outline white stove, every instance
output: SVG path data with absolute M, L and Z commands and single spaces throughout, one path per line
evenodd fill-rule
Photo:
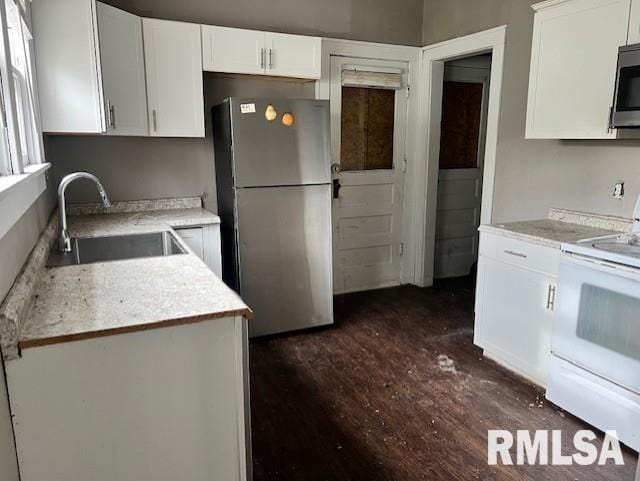
M 558 293 L 552 338 L 552 356 L 547 394 L 548 399 L 603 431 L 616 430 L 621 441 L 636 451 L 640 450 L 640 198 L 633 213 L 636 220 L 632 233 L 593 239 L 563 245 L 558 283 Z
M 586 240 L 571 244 L 565 244 L 561 247 L 563 252 L 612 263 L 637 269 L 640 269 L 640 234 L 633 233 L 619 235 Z

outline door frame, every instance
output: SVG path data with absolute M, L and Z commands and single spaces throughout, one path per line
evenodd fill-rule
M 435 233 L 437 213 L 437 191 L 439 167 L 440 133 L 444 64 L 447 61 L 487 52 L 492 54 L 483 174 L 481 212 L 481 224 L 491 223 L 493 204 L 499 119 L 507 25 L 457 38 L 422 48 L 422 60 L 421 85 L 424 97 L 420 111 L 418 132 L 426 133 L 420 141 L 421 155 L 425 160 L 420 166 L 421 172 L 416 173 L 419 183 L 416 190 L 415 241 L 415 249 L 414 283 L 420 286 L 429 286 L 433 284 L 435 249 Z
M 407 118 L 405 147 L 406 167 L 404 185 L 404 195 L 402 221 L 402 235 L 403 255 L 401 259 L 400 280 L 402 284 L 415 284 L 416 221 L 416 205 L 415 198 L 419 181 L 418 177 L 423 159 L 423 148 L 419 134 L 419 123 L 422 88 L 421 77 L 422 48 L 415 47 L 336 39 L 322 38 L 321 61 L 322 78 L 316 82 L 316 99 L 330 99 L 331 81 L 330 77 L 332 56 L 339 56 L 375 60 L 401 61 L 408 64 L 407 81 L 410 95 L 407 101 Z

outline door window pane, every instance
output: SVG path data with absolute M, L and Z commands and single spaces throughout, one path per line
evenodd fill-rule
M 441 124 L 440 155 L 440 169 L 451 169 L 478 168 L 478 152 L 481 118 L 483 94 L 483 83 L 445 81 L 443 87 L 442 117 Z
M 342 87 L 341 134 L 341 171 L 348 171 L 388 169 L 393 169 L 393 150 L 395 106 L 395 90 L 358 87 Z
M 584 284 L 581 289 L 580 306 L 578 317 L 577 332 L 578 337 L 618 353 L 634 359 L 640 360 L 640 300 L 636 298 L 595 286 Z

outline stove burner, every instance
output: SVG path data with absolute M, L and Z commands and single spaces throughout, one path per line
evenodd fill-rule
M 613 253 L 632 257 L 640 259 L 640 245 L 635 244 L 618 242 L 613 242 L 610 241 L 606 242 L 597 242 L 592 244 L 594 248 L 604 251 Z

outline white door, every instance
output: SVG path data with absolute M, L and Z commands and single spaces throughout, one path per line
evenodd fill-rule
M 149 134 L 148 127 L 146 88 L 141 18 L 132 14 L 97 1 L 98 33 L 99 37 L 105 107 L 107 118 L 107 133 L 113 135 L 128 135 L 145 136 Z
M 246 74 L 264 74 L 266 65 L 265 33 L 260 31 L 213 26 L 203 25 L 202 30 L 203 60 L 203 69 L 207 71 Z
M 490 71 L 490 57 L 480 57 L 457 62 L 453 65 L 446 65 L 444 77 L 438 186 L 435 254 L 434 263 L 434 278 L 467 276 L 477 261 L 482 190 L 482 181 Z
M 338 293 L 365 290 L 400 284 L 402 246 L 401 241 L 407 108 L 407 63 L 340 57 L 332 57 L 330 82 L 331 130 L 331 144 L 334 188 L 332 205 L 334 292 Z
M 266 74 L 275 76 L 319 79 L 321 75 L 321 38 L 275 33 L 266 33 Z
M 144 18 L 143 23 L 144 45 L 147 79 L 150 136 L 167 137 L 204 137 L 204 102 L 201 40 L 200 25 L 171 21 Z

